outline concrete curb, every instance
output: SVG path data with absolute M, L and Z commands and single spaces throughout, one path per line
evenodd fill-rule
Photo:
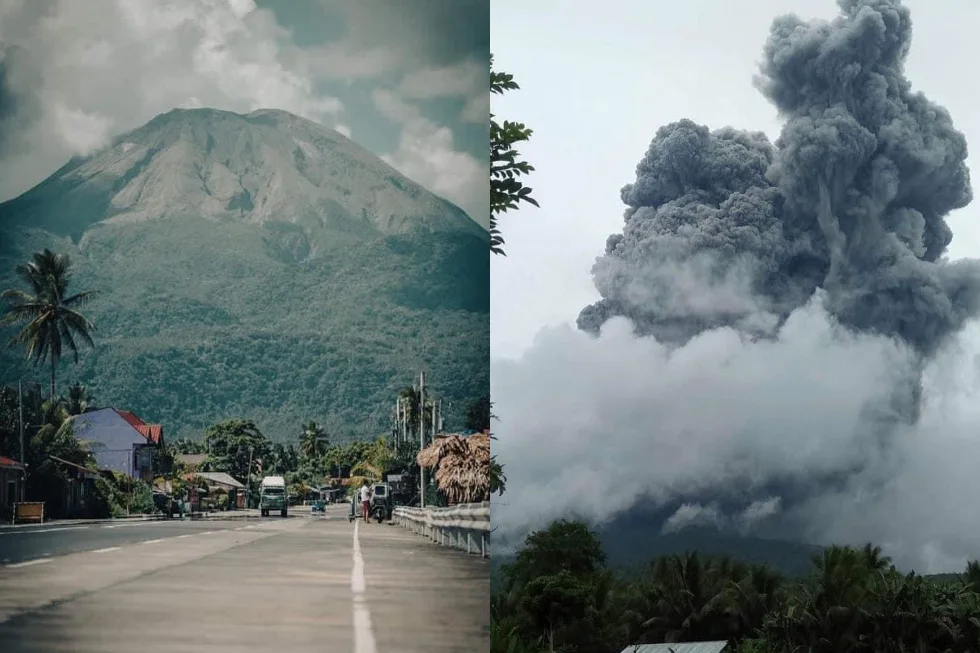
M 41 523 L 5 524 L 0 525 L 0 531 L 12 530 L 31 527 L 46 527 L 88 525 L 150 521 L 161 521 L 166 517 L 155 515 L 140 516 L 99 519 L 60 519 L 45 521 Z

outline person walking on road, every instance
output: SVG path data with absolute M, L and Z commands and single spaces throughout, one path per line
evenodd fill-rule
M 371 490 L 367 480 L 364 480 L 361 488 L 360 489 L 360 498 L 362 510 L 362 517 L 366 523 L 370 518 L 370 508 Z

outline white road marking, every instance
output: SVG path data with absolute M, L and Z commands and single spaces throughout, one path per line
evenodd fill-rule
M 114 547 L 110 547 L 93 550 L 92 549 L 91 553 L 104 553 L 119 550 L 123 547 L 115 546 Z
M 42 558 L 40 559 L 30 560 L 28 561 L 6 565 L 6 568 L 18 568 L 30 566 L 52 562 L 52 558 Z
M 152 544 L 161 542 L 165 541 L 166 538 L 161 538 L 157 539 L 149 540 L 143 542 L 143 544 Z
M 366 584 L 364 572 L 364 564 L 360 549 L 358 523 L 355 521 L 353 539 L 353 566 L 351 576 L 351 586 L 353 597 L 353 618 L 355 646 L 355 653 L 377 653 L 376 645 L 372 628 L 370 614 L 364 595 Z
M 49 533 L 53 532 L 88 529 L 91 526 L 79 526 L 61 527 L 30 530 L 13 530 L 0 532 L 0 535 L 21 534 Z

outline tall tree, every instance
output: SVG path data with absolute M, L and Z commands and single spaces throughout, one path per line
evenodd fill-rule
M 491 150 L 491 188 L 490 249 L 494 254 L 505 255 L 503 248 L 504 242 L 497 225 L 497 215 L 505 212 L 516 209 L 521 201 L 539 207 L 537 201 L 531 197 L 532 189 L 524 185 L 520 178 L 535 169 L 525 161 L 520 160 L 520 155 L 514 146 L 519 143 L 529 141 L 533 132 L 522 123 L 506 121 L 499 125 L 491 112 L 490 134 Z M 513 75 L 493 70 L 493 57 L 491 53 L 491 93 L 499 95 L 521 88 L 514 80 Z
M 0 321 L 0 326 L 22 323 L 27 323 L 11 340 L 11 345 L 25 346 L 27 356 L 39 364 L 47 360 L 50 364 L 50 399 L 54 401 L 56 368 L 65 347 L 72 351 L 76 364 L 78 360 L 77 338 L 93 348 L 91 333 L 94 328 L 90 321 L 76 310 L 94 296 L 94 290 L 68 295 L 68 289 L 71 273 L 71 262 L 69 256 L 46 249 L 33 255 L 33 259 L 27 263 L 17 266 L 16 272 L 30 290 L 7 289 L 0 296 L 9 303 L 5 315 Z
M 420 424 L 420 393 L 417 387 L 408 386 L 401 389 L 398 394 L 401 398 L 405 399 L 405 406 L 408 423 L 408 427 L 409 437 L 414 441 L 418 439 L 419 428 Z M 426 426 L 426 433 L 431 428 L 432 414 L 434 403 L 431 396 L 426 392 L 424 409 L 422 411 L 422 418 Z
M 312 421 L 303 426 L 299 439 L 299 452 L 306 460 L 317 460 L 326 449 L 328 444 L 326 431 L 319 426 L 316 422 Z
M 75 383 L 69 389 L 68 395 L 65 399 L 65 406 L 69 415 L 80 415 L 94 408 L 95 399 L 90 392 L 87 387 L 79 383 Z
M 381 481 L 386 473 L 391 469 L 396 457 L 395 451 L 389 446 L 385 436 L 381 436 L 367 447 L 362 458 L 352 467 L 351 472 L 352 476 L 361 476 L 374 480 Z
M 208 451 L 207 467 L 211 471 L 218 471 L 227 473 L 236 479 L 245 483 L 256 467 L 257 460 L 266 458 L 271 450 L 271 442 L 258 428 L 252 420 L 228 420 L 208 427 L 205 434 L 205 441 Z M 252 463 L 252 469 L 248 468 L 250 459 Z
M 476 400 L 468 406 L 466 417 L 465 428 L 475 431 L 482 431 L 490 428 L 491 414 L 491 403 L 490 396 L 486 395 Z

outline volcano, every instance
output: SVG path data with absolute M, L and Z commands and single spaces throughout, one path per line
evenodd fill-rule
M 59 386 L 78 381 L 88 385 L 101 403 L 125 407 L 165 424 L 173 435 L 192 435 L 217 420 L 239 417 L 253 419 L 269 436 L 292 437 L 304 421 L 317 420 L 337 439 L 372 437 L 388 430 L 394 393 L 424 369 L 434 391 L 443 397 L 448 427 L 461 420 L 468 402 L 489 392 L 489 235 L 456 205 L 432 194 L 338 132 L 280 110 L 262 110 L 243 115 L 209 108 L 164 113 L 89 157 L 73 159 L 36 187 L 0 206 L 0 280 L 4 288 L 17 286 L 12 269 L 43 246 L 71 255 L 75 265 L 74 288 L 100 291 L 85 311 L 96 326 L 96 350 L 82 352 L 80 364 L 60 367 Z M 0 383 L 20 378 L 29 368 L 19 351 L 0 352 Z

